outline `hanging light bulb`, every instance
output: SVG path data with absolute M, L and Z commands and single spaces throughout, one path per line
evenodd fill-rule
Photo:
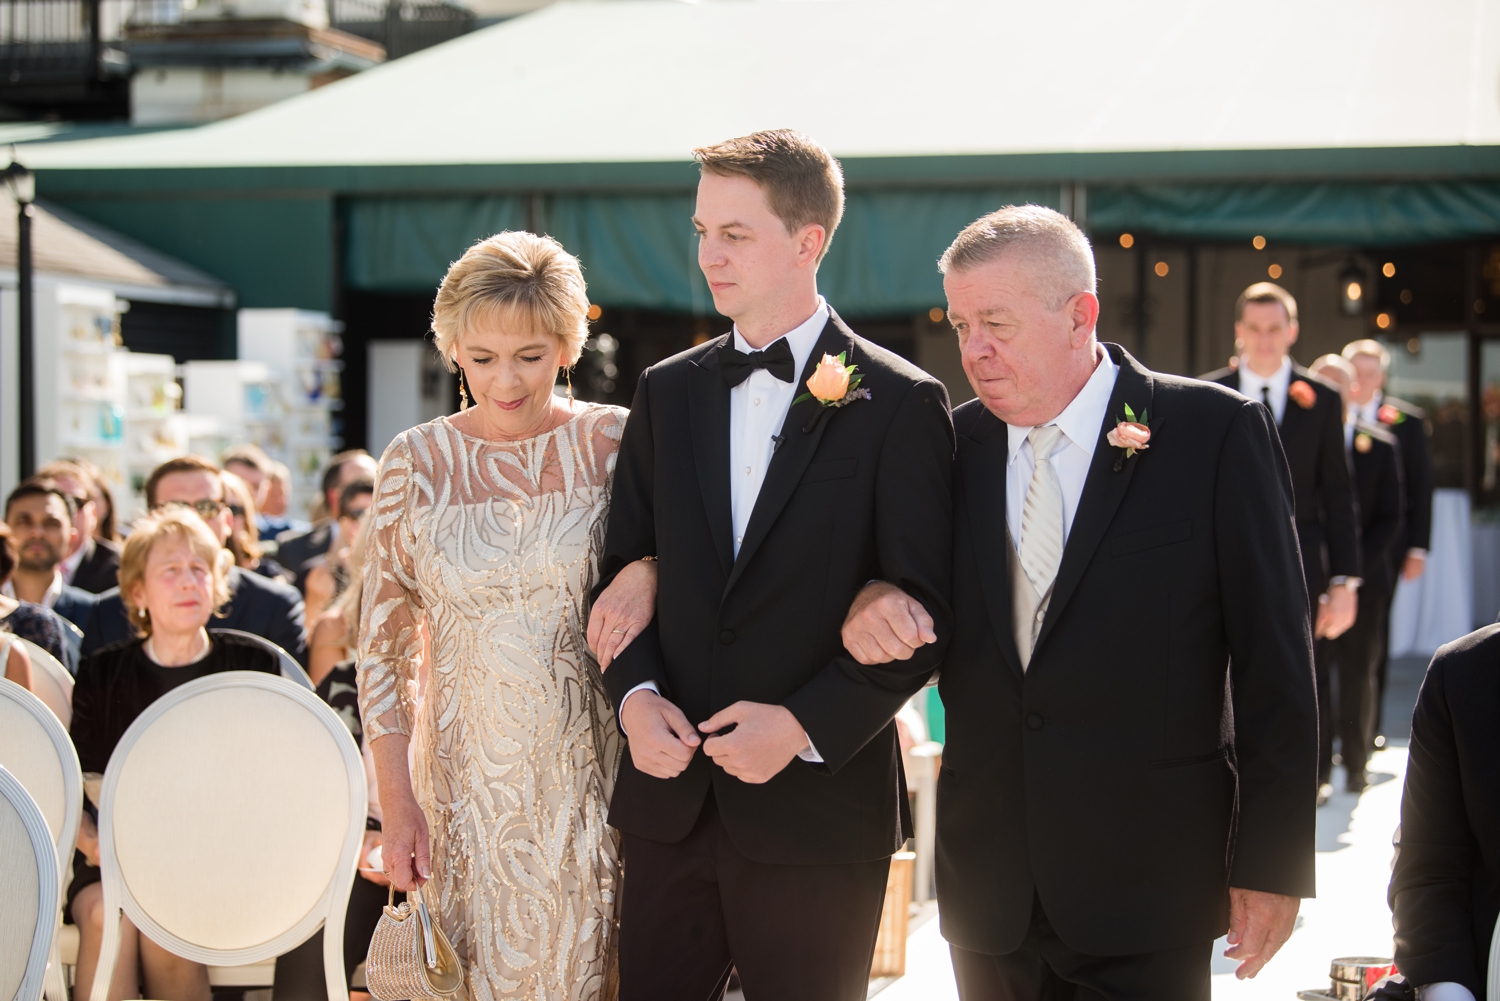
M 1339 276 L 1340 302 L 1341 310 L 1345 315 L 1354 316 L 1360 315 L 1364 310 L 1367 297 L 1366 278 L 1364 271 L 1355 260 L 1351 259 Z

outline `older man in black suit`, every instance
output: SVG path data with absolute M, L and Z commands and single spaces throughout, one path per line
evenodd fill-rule
M 232 567 L 229 574 L 230 601 L 223 616 L 213 620 L 213 626 L 243 630 L 274 642 L 305 665 L 304 606 L 299 592 L 282 582 Z M 217 465 L 195 455 L 170 460 L 153 471 L 145 486 L 147 504 L 152 508 L 167 504 L 178 504 L 192 508 L 224 542 L 228 540 L 233 520 L 224 499 L 223 482 Z M 132 634 L 118 587 L 101 594 L 85 625 L 82 652 L 85 656 L 108 644 L 129 638 Z
M 1395 960 L 1406 981 L 1418 987 L 1423 1001 L 1469 1001 L 1486 998 L 1486 980 L 1493 930 L 1500 912 L 1500 749 L 1495 738 L 1500 726 L 1500 625 L 1489 625 L 1439 649 L 1427 671 L 1413 715 L 1397 853 L 1389 889 L 1395 933 Z
M 1364 579 L 1358 595 L 1358 615 L 1353 626 L 1335 639 L 1318 641 L 1324 647 L 1317 659 L 1320 712 L 1320 785 L 1331 781 L 1334 734 L 1339 736 L 1348 792 L 1360 793 L 1366 786 L 1365 766 L 1371 749 L 1377 715 L 1379 663 L 1383 656 L 1387 615 L 1397 571 L 1397 541 L 1404 523 L 1404 485 L 1400 442 L 1380 425 L 1363 421 L 1354 409 L 1349 410 L 1344 427 L 1345 448 L 1351 465 L 1359 512 Z M 1325 355 L 1310 365 L 1310 371 L 1338 388 L 1346 406 L 1359 387 L 1356 369 L 1338 355 Z M 1340 681 L 1336 714 L 1331 692 L 1331 675 L 1336 672 Z
M 977 399 L 955 409 L 954 638 L 940 670 L 948 733 L 938 792 L 937 878 L 942 920 L 963 1001 L 1069 998 L 1207 999 L 1212 941 L 1227 930 L 1241 976 L 1254 976 L 1290 935 L 1301 897 L 1312 895 L 1317 731 L 1310 625 L 1285 458 L 1268 409 L 1220 387 L 1148 371 L 1119 346 L 1098 342 L 1094 260 L 1087 240 L 1071 221 L 1047 208 L 1002 208 L 967 228 L 943 257 L 949 311 Z M 877 628 L 858 610 L 846 624 L 845 644 L 862 659 L 879 659 L 865 638 Z

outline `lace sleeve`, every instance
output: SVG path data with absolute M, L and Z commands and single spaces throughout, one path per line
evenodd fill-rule
M 390 734 L 410 735 L 413 708 L 410 682 L 414 679 L 422 645 L 420 629 L 424 610 L 417 592 L 412 556 L 415 533 L 414 522 L 418 474 L 408 431 L 391 443 L 381 461 L 372 508 L 368 515 L 366 553 L 362 589 L 357 673 L 360 711 L 367 740 Z

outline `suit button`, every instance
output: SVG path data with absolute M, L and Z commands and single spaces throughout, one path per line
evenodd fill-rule
M 1026 724 L 1029 729 L 1033 730 L 1037 730 L 1041 728 L 1043 724 L 1043 719 L 1041 715 L 1036 713 L 1029 713 L 1026 719 Z
M 736 638 L 735 634 L 732 630 L 727 629 L 720 631 L 719 638 L 721 644 L 728 645 L 732 644 Z

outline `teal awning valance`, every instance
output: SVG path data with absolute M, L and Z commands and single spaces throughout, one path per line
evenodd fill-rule
M 707 314 L 713 307 L 696 262 L 696 239 L 690 222 L 694 195 L 688 192 L 651 194 L 472 195 L 355 197 L 346 202 L 344 269 L 348 285 L 369 291 L 432 292 L 448 266 L 473 242 L 498 231 L 532 225 L 558 239 L 583 262 L 592 300 L 605 306 Z M 1424 243 L 1500 236 L 1500 182 L 1329 183 L 1295 184 L 1144 184 L 1088 187 L 1086 194 L 1086 225 L 1096 235 L 1126 232 L 1192 241 L 1241 240 L 1258 234 L 1282 242 L 1361 246 Z M 1024 203 L 1058 205 L 1063 190 L 1057 185 L 920 189 L 852 189 L 844 219 L 819 274 L 820 290 L 847 315 L 893 315 L 922 311 L 944 302 L 935 261 L 963 226 L 1001 205 Z
M 454 197 L 391 197 L 350 199 L 346 212 L 345 276 L 349 286 L 367 291 L 428 292 L 436 288 L 449 264 L 474 242 L 504 229 L 533 225 L 559 240 L 584 266 L 591 300 L 607 307 L 652 309 L 702 314 L 712 312 L 712 301 L 696 262 L 696 237 L 691 222 L 694 198 L 692 193 L 651 195 L 551 195 L 530 199 L 509 195 Z M 1058 186 L 944 191 L 856 191 L 849 194 L 844 218 L 819 273 L 820 291 L 850 315 L 897 314 L 925 310 L 945 301 L 935 261 L 962 227 L 990 210 L 1013 203 L 1057 204 Z

